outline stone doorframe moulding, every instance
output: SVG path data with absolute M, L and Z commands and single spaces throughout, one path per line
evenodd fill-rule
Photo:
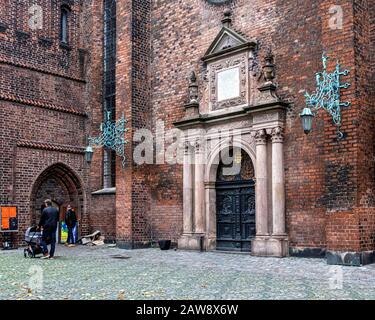
M 222 129 L 223 123 L 208 124 L 206 117 L 198 124 L 195 118 L 190 125 L 184 120 L 181 127 L 186 133 L 183 173 L 183 234 L 177 243 L 180 249 L 199 250 L 216 250 L 216 174 L 220 159 L 220 152 L 229 147 L 237 147 L 242 149 L 250 156 L 255 170 L 256 192 L 256 236 L 252 243 L 252 254 L 258 256 L 285 257 L 289 252 L 285 223 L 285 193 L 283 145 L 284 139 L 285 106 L 281 104 L 274 104 L 264 108 L 252 107 L 243 113 L 244 122 L 236 119 L 223 119 L 224 124 L 231 123 L 228 137 L 221 139 L 216 136 L 208 134 L 204 136 L 207 128 Z M 186 131 L 195 128 L 196 135 L 188 135 Z
M 253 164 L 254 170 L 256 176 L 256 159 L 254 139 L 250 131 L 249 133 L 237 136 L 231 136 L 223 141 L 218 142 L 212 150 L 207 156 L 207 161 L 204 184 L 205 186 L 205 205 L 206 213 L 205 211 L 206 225 L 206 233 L 205 250 L 216 250 L 216 239 L 217 233 L 216 229 L 217 225 L 216 202 L 216 187 L 217 171 L 220 161 L 220 155 L 221 151 L 231 147 L 243 149 L 248 154 Z

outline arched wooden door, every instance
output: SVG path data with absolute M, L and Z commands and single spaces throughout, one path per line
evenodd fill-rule
M 218 250 L 251 252 L 251 242 L 256 235 L 255 224 L 255 194 L 254 169 L 250 158 L 242 149 L 235 150 L 231 149 L 228 156 L 234 158 L 234 163 L 227 164 L 220 163 L 218 169 L 216 187 L 216 197 L 217 233 L 216 242 Z

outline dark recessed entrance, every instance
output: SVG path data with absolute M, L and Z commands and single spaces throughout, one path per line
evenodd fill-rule
M 65 165 L 61 163 L 56 163 L 42 172 L 36 180 L 32 188 L 30 203 L 31 208 L 31 222 L 33 225 L 39 222 L 43 207 L 42 206 L 45 199 L 51 199 L 55 207 L 59 209 L 60 213 L 59 223 L 58 242 L 64 242 L 67 236 L 66 232 L 66 228 L 62 228 L 67 206 L 69 203 L 76 211 L 77 217 L 80 222 L 83 210 L 83 190 L 80 182 L 75 173 Z M 78 224 L 78 234 L 80 227 Z
M 220 163 L 218 170 L 216 189 L 217 239 L 217 250 L 240 251 L 250 252 L 251 248 L 251 242 L 256 233 L 255 226 L 255 193 L 254 172 L 251 159 L 245 152 L 240 150 L 236 152 L 231 150 L 228 157 L 233 157 L 235 164 L 226 165 Z M 234 174 L 230 174 L 232 169 Z

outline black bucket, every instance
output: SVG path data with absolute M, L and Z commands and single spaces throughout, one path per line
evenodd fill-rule
M 159 246 L 161 250 L 169 250 L 171 246 L 171 240 L 161 240 L 159 241 L 158 242 Z

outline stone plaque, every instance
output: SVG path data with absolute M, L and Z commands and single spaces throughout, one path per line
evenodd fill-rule
M 225 57 L 224 59 L 208 64 L 209 71 L 210 92 L 209 90 L 210 108 L 211 111 L 244 105 L 247 103 L 248 91 L 247 54 L 243 54 L 230 57 Z
M 217 82 L 218 102 L 231 99 L 236 98 L 240 96 L 240 72 L 238 67 L 218 72 L 217 78 L 218 84 Z

